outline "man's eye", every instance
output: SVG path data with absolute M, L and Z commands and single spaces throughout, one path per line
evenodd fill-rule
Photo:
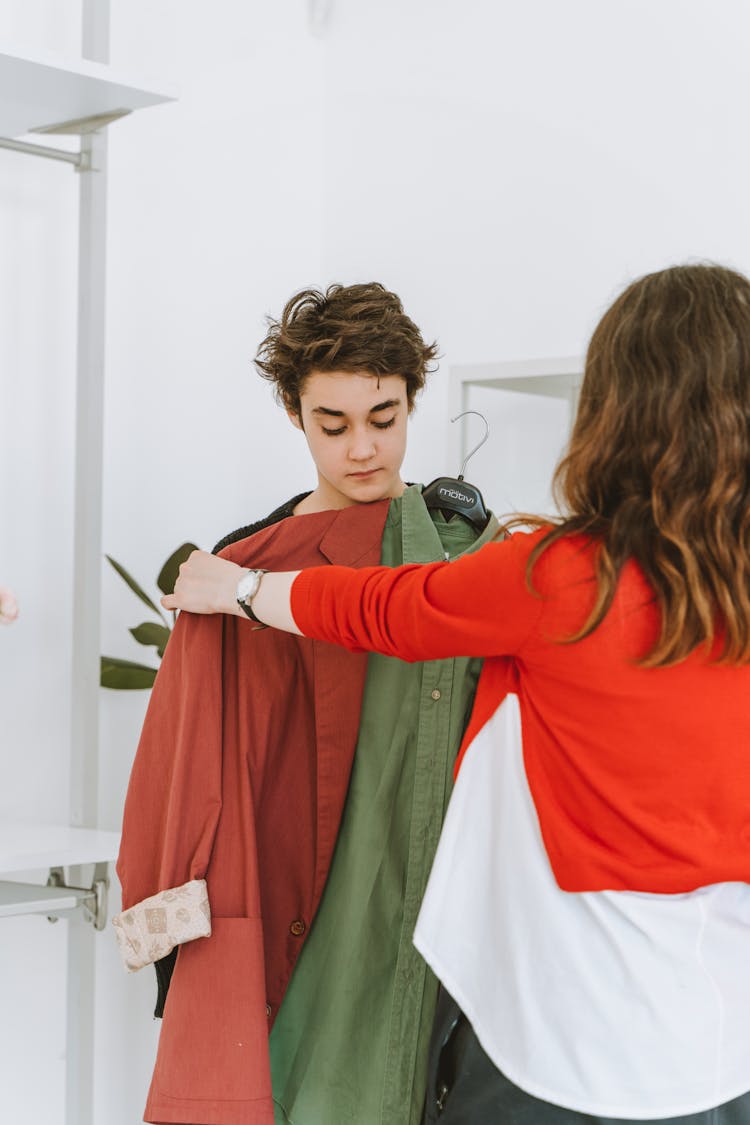
M 336 436 L 342 434 L 346 428 L 343 426 L 336 429 L 329 429 L 325 427 L 322 427 L 322 432 L 329 436 Z
M 373 425 L 377 428 L 383 430 L 390 428 L 394 424 L 395 420 L 395 416 L 389 420 L 384 422 L 373 422 Z

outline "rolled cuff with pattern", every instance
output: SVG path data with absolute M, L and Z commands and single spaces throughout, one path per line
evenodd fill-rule
M 121 954 L 126 968 L 133 972 L 164 957 L 176 946 L 211 934 L 211 916 L 205 879 L 189 881 L 178 887 L 161 891 L 114 916 L 112 920 Z

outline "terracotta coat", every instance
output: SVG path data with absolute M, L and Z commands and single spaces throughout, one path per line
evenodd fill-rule
M 169 992 L 145 1121 L 178 1125 L 273 1125 L 267 1034 L 315 912 L 326 879 L 345 798 L 356 739 L 367 658 L 325 643 L 259 629 L 236 617 L 180 614 L 154 687 L 128 789 L 117 870 L 123 889 L 123 912 L 113 921 L 129 968 L 160 959 L 177 943 L 180 951 Z M 225 549 L 221 554 L 243 565 L 279 570 L 326 563 L 377 564 L 388 501 L 287 519 Z

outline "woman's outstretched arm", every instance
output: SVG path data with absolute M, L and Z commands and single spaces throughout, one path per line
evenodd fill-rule
M 253 611 L 262 622 L 287 631 L 340 644 L 353 651 L 374 651 L 412 661 L 455 656 L 511 654 L 517 652 L 541 615 L 542 600 L 529 592 L 526 583 L 526 561 L 532 536 L 518 535 L 450 562 L 356 569 L 337 566 L 316 567 L 297 572 L 265 574 L 253 602 Z M 181 569 L 174 595 L 162 599 L 163 606 L 198 612 L 225 612 L 245 616 L 235 600 L 236 585 L 244 570 L 234 563 L 196 551 Z
M 203 551 L 194 551 L 181 566 L 173 593 L 161 598 L 162 607 L 171 610 L 184 610 L 198 614 L 228 613 L 249 620 L 236 599 L 237 584 L 247 569 L 231 561 Z M 280 630 L 300 634 L 290 610 L 290 589 L 299 571 L 265 574 L 253 602 L 253 611 L 260 620 Z

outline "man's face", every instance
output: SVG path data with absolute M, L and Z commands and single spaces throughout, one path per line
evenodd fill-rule
M 327 508 L 340 508 L 400 495 L 405 487 L 400 476 L 400 468 L 405 454 L 408 411 L 405 379 L 399 375 L 378 376 L 344 371 L 313 371 L 306 379 L 300 396 L 301 417 L 289 413 L 293 423 L 303 429 L 318 473 L 318 495 Z

